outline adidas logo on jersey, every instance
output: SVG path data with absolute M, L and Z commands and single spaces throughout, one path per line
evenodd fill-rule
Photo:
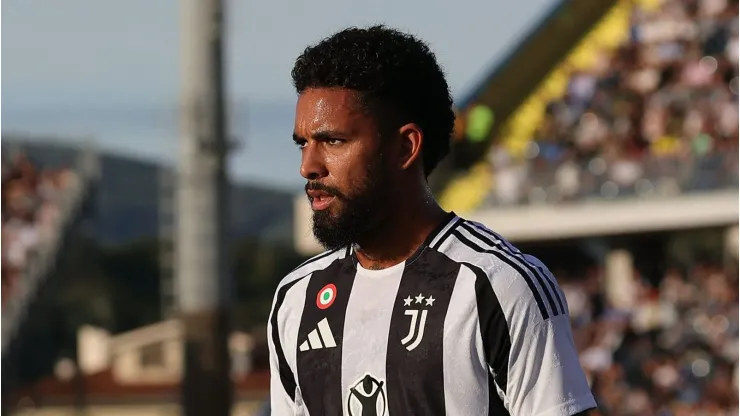
M 299 351 L 308 351 L 309 349 L 313 350 L 325 348 L 332 348 L 337 346 L 326 317 L 318 323 L 317 328 L 312 330 L 308 335 L 308 339 L 299 346 Z

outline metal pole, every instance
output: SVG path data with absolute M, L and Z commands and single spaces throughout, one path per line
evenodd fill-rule
M 228 223 L 227 200 L 228 187 L 226 161 L 228 149 L 226 125 L 223 39 L 224 35 L 224 0 L 182 0 L 182 106 L 180 159 L 177 188 L 176 287 L 178 311 L 184 327 L 184 376 L 182 381 L 181 398 L 184 415 L 204 415 L 225 416 L 230 414 L 232 397 L 229 355 L 227 345 L 229 330 L 230 277 L 226 261 L 226 232 Z
M 175 280 L 173 271 L 174 269 L 174 225 L 175 205 L 174 201 L 175 195 L 175 171 L 167 168 L 161 168 L 159 176 L 159 230 L 159 252 L 160 274 L 160 300 L 161 316 L 164 320 L 173 318 L 176 306 Z

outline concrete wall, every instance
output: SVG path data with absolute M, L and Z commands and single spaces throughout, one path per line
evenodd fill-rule
M 154 366 L 143 366 L 141 363 L 142 348 L 134 348 L 119 352 L 113 359 L 113 373 L 116 381 L 122 384 L 149 384 L 174 383 L 179 382 L 182 373 L 183 351 L 183 344 L 179 339 L 163 341 L 159 346 L 162 350 L 162 364 Z
M 523 206 L 508 208 L 494 208 L 467 215 L 466 218 L 480 222 L 514 242 L 531 242 L 633 233 L 734 225 L 738 223 L 738 193 L 733 191 L 719 191 L 708 193 L 685 195 L 670 198 L 632 199 L 540 206 Z M 305 195 L 300 195 L 295 199 L 294 243 L 297 250 L 306 255 L 321 252 L 321 247 L 315 242 L 310 229 L 311 210 L 305 200 Z

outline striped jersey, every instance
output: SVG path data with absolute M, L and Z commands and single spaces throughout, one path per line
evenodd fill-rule
M 527 416 L 571 415 L 597 406 L 580 365 L 573 339 L 565 298 L 552 274 L 537 258 L 523 253 L 483 225 L 463 219 L 451 213 L 407 261 L 382 270 L 366 270 L 359 264 L 351 247 L 328 252 L 312 258 L 290 273 L 278 286 L 268 324 L 271 374 L 271 404 L 274 415 L 368 416 L 405 415 L 506 415 Z

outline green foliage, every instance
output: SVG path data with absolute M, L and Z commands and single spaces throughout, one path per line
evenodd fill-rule
M 272 302 L 272 297 L 279 281 L 306 258 L 296 253 L 293 248 L 283 245 L 261 242 L 253 240 L 242 240 L 235 245 L 233 267 L 236 291 L 235 298 L 235 304 L 234 327 L 244 330 L 254 329 L 258 331 L 264 331 L 264 326 L 268 317 Z

